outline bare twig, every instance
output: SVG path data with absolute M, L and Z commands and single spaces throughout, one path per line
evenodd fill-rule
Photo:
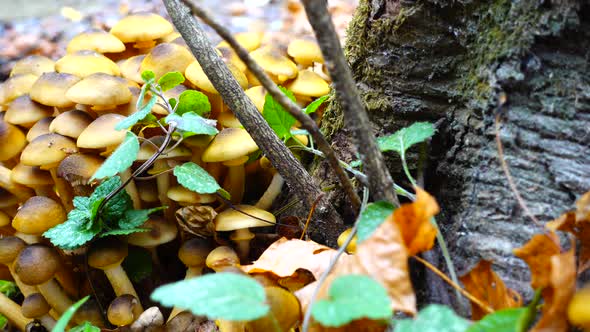
M 168 12 L 174 24 L 184 39 L 205 73 L 222 98 L 225 104 L 233 111 L 240 122 L 252 137 L 293 191 L 301 200 L 307 209 L 311 208 L 313 201 L 322 193 L 308 173 L 285 145 L 275 134 L 266 122 L 251 100 L 247 97 L 223 61 L 215 51 L 200 25 L 190 13 L 190 9 L 179 0 L 163 0 Z M 317 210 L 321 217 L 316 219 L 317 224 L 327 239 L 329 245 L 335 244 L 337 236 L 344 228 L 341 218 L 330 203 L 323 199 Z
M 189 0 L 182 0 L 191 9 L 192 13 L 199 17 L 205 23 L 215 30 L 232 48 L 254 76 L 259 80 L 262 85 L 275 100 L 297 120 L 300 122 L 302 127 L 307 130 L 317 144 L 319 150 L 323 152 L 332 169 L 336 174 L 341 184 L 348 196 L 355 210 L 359 209 L 361 202 L 350 180 L 339 163 L 335 153 L 313 119 L 303 112 L 300 107 L 287 97 L 277 86 L 265 72 L 262 67 L 253 60 L 246 49 L 241 46 L 232 35 L 230 31 L 217 22 L 213 17 L 193 1 Z
M 386 200 L 399 207 L 399 202 L 394 190 L 394 183 L 388 171 L 382 155 L 377 146 L 375 137 L 372 131 L 369 119 L 364 106 L 341 48 L 340 43 L 326 6 L 326 0 L 302 0 L 310 23 L 313 29 L 324 58 L 325 64 L 333 81 L 333 86 L 343 111 L 347 125 L 351 129 L 366 172 L 368 176 L 370 190 L 375 200 Z

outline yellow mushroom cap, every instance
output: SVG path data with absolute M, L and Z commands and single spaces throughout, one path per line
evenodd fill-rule
M 77 35 L 67 44 L 67 52 L 72 53 L 83 50 L 89 50 L 101 53 L 116 53 L 123 52 L 125 49 L 123 42 L 113 35 L 101 29 L 92 29 Z
M 258 147 L 246 130 L 241 128 L 225 128 L 217 135 L 203 153 L 201 158 L 205 162 L 221 162 L 231 160 L 248 154 L 258 150 Z
M 337 242 L 338 246 L 342 246 L 350 235 L 350 234 L 352 230 L 351 228 L 348 228 L 340 234 L 337 240 Z M 349 253 L 354 254 L 356 251 L 356 247 L 357 239 L 356 234 L 348 245 L 347 244 L 346 251 Z
M 14 229 L 25 234 L 39 235 L 51 228 L 63 222 L 67 219 L 66 212 L 62 205 L 45 196 L 34 196 L 29 198 L 18 211 L 13 220 L 12 225 Z
M 31 99 L 44 105 L 62 108 L 74 106 L 76 104 L 65 96 L 68 89 L 79 81 L 81 79 L 73 74 L 51 72 L 42 74 L 36 81 L 32 87 L 30 93 Z
M 139 153 L 136 160 L 141 161 L 146 161 L 153 155 L 158 151 L 154 145 L 159 146 L 164 143 L 164 136 L 155 136 L 150 138 L 149 139 L 150 143 L 146 141 L 141 144 Z M 192 151 L 189 149 L 181 145 L 180 145 L 171 150 L 166 155 L 162 154 L 158 156 L 157 160 L 166 159 L 170 159 L 183 160 L 189 159 L 192 155 Z
M 123 242 L 117 238 L 113 237 L 104 237 L 92 243 L 92 244 L 88 252 L 88 264 L 92 267 L 100 269 L 107 269 L 120 264 L 128 254 L 128 248 L 127 243 Z
M 10 216 L 1 210 L 0 211 L 0 227 L 3 227 L 11 224 L 11 220 Z
M 163 43 L 154 47 L 145 57 L 141 63 L 140 72 L 143 72 L 147 70 L 154 72 L 156 80 L 157 79 L 169 72 L 175 71 L 184 72 L 187 67 L 195 60 L 192 54 L 184 47 L 171 43 Z
M 87 113 L 79 110 L 73 110 L 62 113 L 55 117 L 49 126 L 49 131 L 73 138 L 77 139 L 81 133 L 93 120 L 91 116 Z
M 88 50 L 82 50 L 64 56 L 55 63 L 55 71 L 62 73 L 69 73 L 81 77 L 85 77 L 95 73 L 105 73 L 111 75 L 120 75 L 120 70 L 116 63 L 99 53 Z
M 127 86 L 127 82 L 124 78 L 117 77 L 102 73 L 96 73 L 84 78 L 69 89 L 66 94 L 66 97 L 75 102 L 80 104 L 91 105 L 103 108 L 114 107 L 119 105 L 128 103 L 131 99 L 132 95 Z
M 29 187 L 33 187 L 53 184 L 53 180 L 49 172 L 42 170 L 37 166 L 28 166 L 21 163 L 12 168 L 11 175 L 11 180 L 15 182 Z
M 217 118 L 218 122 L 223 126 L 221 127 L 230 128 L 241 128 L 243 127 L 239 120 L 236 117 L 231 111 L 225 111 L 220 114 Z
M 321 78 L 318 74 L 310 70 L 301 70 L 295 80 L 294 80 L 286 86 L 287 88 L 297 95 L 313 97 L 319 97 L 327 94 L 330 92 L 330 88 L 327 82 Z
M 79 135 L 76 143 L 78 147 L 83 148 L 100 149 L 120 144 L 124 139 L 126 134 L 126 130 L 116 130 L 115 126 L 125 118 L 124 116 L 112 113 L 108 113 L 98 117 Z
M 39 136 L 30 142 L 21 153 L 21 162 L 26 165 L 33 166 L 46 166 L 55 164 L 61 161 L 69 154 L 77 152 L 77 147 L 73 140 L 58 134 L 51 133 Z
M 13 100 L 8 107 L 4 117 L 4 120 L 9 123 L 29 128 L 33 126 L 38 120 L 52 115 L 54 111 L 52 107 L 33 102 L 29 96 L 25 94 Z
M 60 162 L 57 171 L 58 176 L 63 178 L 72 185 L 86 185 L 89 180 L 103 163 L 104 159 L 96 155 L 77 153 L 68 156 Z
M 577 291 L 576 292 L 568 305 L 567 311 L 567 315 L 569 320 L 572 324 L 583 328 L 587 330 L 590 329 L 590 285 L 585 285 L 587 286 Z
M 235 40 L 244 48 L 249 52 L 259 48 L 261 44 L 264 37 L 264 32 L 241 32 L 234 35 Z M 221 41 L 217 46 L 217 48 L 230 47 L 226 41 Z
M 271 213 L 250 205 L 237 205 L 235 210 L 233 209 L 228 209 L 218 214 L 215 219 L 215 231 L 230 231 L 254 227 L 264 227 L 273 226 L 276 222 L 275 216 Z M 246 212 L 248 214 L 257 217 L 257 219 L 242 213 L 240 211 Z
M 247 68 L 247 67 L 244 62 L 242 62 L 238 55 L 228 46 L 220 46 L 222 47 L 217 47 L 217 49 L 221 55 L 222 58 L 226 64 L 231 63 L 237 67 L 240 71 L 245 72 Z
M 41 135 L 50 133 L 49 127 L 54 118 L 55 117 L 46 117 L 36 122 L 29 130 L 26 135 L 26 140 L 29 142 Z
M 36 76 L 40 76 L 46 72 L 53 72 L 54 70 L 55 62 L 49 58 L 44 56 L 38 55 L 30 55 L 21 59 L 15 63 L 10 73 L 10 76 L 14 76 L 20 74 L 31 74 Z
M 163 218 L 155 216 L 151 216 L 141 227 L 149 230 L 146 232 L 139 232 L 133 233 L 127 236 L 128 243 L 133 245 L 145 247 L 155 247 L 161 244 L 169 242 L 176 238 L 178 231 L 176 226 L 174 223 L 170 222 Z
M 245 93 L 253 102 L 257 109 L 262 113 L 264 108 L 265 98 L 267 93 L 265 88 L 264 87 L 259 85 L 260 86 L 255 86 L 246 90 Z
M 193 84 L 197 87 L 209 93 L 218 94 L 218 92 L 210 81 L 200 65 L 196 60 L 187 67 L 185 73 L 185 77 Z M 248 81 L 246 77 L 242 71 L 237 67 L 231 63 L 227 63 L 228 68 L 241 87 L 244 89 L 248 86 Z
M 211 203 L 216 201 L 216 196 L 212 194 L 200 194 L 190 190 L 180 185 L 176 185 L 168 189 L 167 193 L 167 197 L 172 200 L 178 202 L 182 204 L 204 204 Z
M 122 19 L 112 27 L 110 32 L 125 43 L 148 41 L 152 41 L 163 37 L 173 32 L 173 28 L 172 24 L 162 17 L 156 14 L 144 12 L 130 15 Z
M 25 297 L 22 303 L 21 310 L 24 317 L 31 318 L 38 318 L 46 314 L 51 310 L 51 306 L 47 302 L 44 296 L 39 293 L 34 293 Z
M 130 80 L 140 84 L 145 83 L 141 77 L 141 73 L 140 68 L 142 62 L 146 55 L 144 53 L 139 55 L 133 56 L 125 60 L 119 65 L 122 76 Z
M 0 99 L 0 104 L 6 104 L 20 96 L 30 93 L 31 89 L 33 88 L 34 84 L 37 80 L 37 76 L 32 74 L 18 74 L 10 77 L 2 84 L 3 96 L 1 101 Z
M 240 261 L 238 256 L 236 252 L 230 247 L 226 246 L 219 246 L 214 249 L 207 255 L 206 262 L 207 267 L 211 268 L 217 272 L 231 266 L 239 266 Z
M 288 55 L 292 57 L 297 63 L 304 66 L 308 66 L 315 62 L 323 63 L 324 62 L 322 54 L 320 49 L 318 45 L 315 41 L 311 40 L 298 38 L 290 42 L 288 46 L 287 51 Z
M 274 328 L 278 325 L 278 330 L 285 331 L 291 330 L 301 320 L 301 309 L 299 301 L 294 294 L 283 288 L 276 286 L 269 286 L 264 288 L 266 295 L 266 301 L 270 307 L 271 314 L 255 320 L 249 321 L 247 324 L 247 329 L 253 331 L 267 331 Z
M 0 119 L 0 161 L 8 160 L 18 155 L 19 152 L 25 147 L 26 143 L 25 136 L 21 130 L 17 127 Z
M 294 78 L 297 74 L 298 70 L 296 65 L 278 50 L 269 46 L 266 46 L 253 51 L 250 54 L 253 60 L 257 62 L 264 70 L 278 78 L 281 82 L 290 78 Z M 284 76 L 284 80 L 280 78 Z

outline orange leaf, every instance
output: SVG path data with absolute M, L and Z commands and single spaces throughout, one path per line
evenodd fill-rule
M 430 219 L 440 211 L 439 207 L 434 198 L 425 191 L 416 186 L 416 200 L 408 204 L 402 204 L 402 206 L 394 211 L 393 216 L 394 220 L 399 225 L 405 244 L 408 249 L 408 254 L 412 256 L 424 251 L 430 250 L 434 244 L 437 232 Z
M 537 234 L 528 242 L 523 247 L 512 250 L 516 256 L 524 260 L 529 266 L 532 275 L 531 286 L 535 289 L 544 288 L 550 285 L 550 274 L 549 274 L 551 262 L 549 257 L 560 254 L 560 247 L 557 245 L 558 239 L 554 232 L 549 233 L 551 234 Z
M 549 258 L 549 270 L 545 272 L 549 277 L 549 284 L 542 292 L 544 302 L 541 319 L 536 324 L 531 331 L 538 332 L 553 332 L 568 331 L 567 312 L 568 305 L 573 297 L 576 286 L 576 276 L 575 245 L 572 249 L 562 254 L 556 254 Z
M 482 260 L 468 273 L 459 279 L 464 285 L 466 290 L 474 296 L 488 305 L 495 310 L 501 310 L 499 309 L 518 307 L 522 305 L 522 299 L 519 294 L 512 290 L 507 288 L 501 278 L 493 271 L 491 261 Z M 475 303 L 471 301 L 472 315 L 472 320 L 478 320 L 485 316 L 487 312 L 483 310 Z

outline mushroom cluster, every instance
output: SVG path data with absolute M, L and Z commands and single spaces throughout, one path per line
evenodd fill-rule
M 95 29 L 76 35 L 67 46 L 67 55 L 55 60 L 36 55 L 26 57 L 16 63 L 7 80 L 0 85 L 0 263 L 4 264 L 25 298 L 19 305 L 8 298 L 1 298 L 0 311 L 22 330 L 33 323 L 51 330 L 59 316 L 78 299 L 92 293 L 86 276 L 104 273 L 113 293 L 99 296 L 111 301 L 102 314 L 96 302 L 90 302 L 74 317 L 74 322 L 90 321 L 98 327 L 131 326 L 142 313 L 142 291 L 138 291 L 122 265 L 132 247 L 149 251 L 161 279 L 171 281 L 160 261 L 164 251 L 177 250 L 179 259 L 186 267 L 186 278 L 222 271 L 242 272 L 235 268 L 253 259 L 250 250 L 254 227 L 273 227 L 276 223 L 275 216 L 268 211 L 282 188 L 283 180 L 264 158 L 257 145 L 222 99 L 180 36 L 166 19 L 153 13 L 137 13 L 124 18 L 115 24 L 110 31 Z M 212 107 L 208 118 L 216 121 L 218 134 L 214 136 L 198 135 L 186 138 L 158 157 L 151 168 L 137 178 L 131 174 L 155 153 L 165 139 L 165 133 L 159 128 L 148 128 L 138 133 L 142 145 L 133 166 L 119 174 L 123 181 L 130 180 L 125 188 L 136 210 L 164 206 L 163 210 L 151 215 L 142 227 L 148 231 L 97 239 L 77 250 L 66 250 L 55 246 L 42 235 L 50 229 L 65 222 L 73 209 L 76 196 L 89 197 L 100 182 L 91 178 L 104 162 L 125 139 L 126 130 L 115 130 L 116 124 L 138 111 L 143 71 L 153 71 L 156 80 L 167 73 L 177 71 L 186 76 L 186 82 L 162 93 L 166 99 L 176 98 L 189 89 L 206 94 Z M 244 32 L 234 36 L 274 81 L 291 90 L 302 109 L 314 99 L 328 93 L 330 80 L 324 69 L 320 50 L 313 40 L 295 39 L 284 49 L 266 43 L 264 33 Z M 229 199 L 213 194 L 199 194 L 180 185 L 168 170 L 187 161 L 200 165 L 230 194 Z M 217 45 L 218 53 L 259 111 L 263 113 L 266 91 L 225 41 Z M 274 284 L 267 288 L 273 309 L 284 310 L 273 299 L 284 291 Z M 283 330 L 289 330 L 299 319 L 299 307 L 289 312 Z M 157 120 L 165 117 L 170 110 L 157 103 L 150 112 Z M 291 144 L 307 144 L 307 137 L 293 136 Z M 265 326 L 269 323 L 262 319 L 252 326 Z M 174 309 L 168 320 L 179 314 L 180 310 Z

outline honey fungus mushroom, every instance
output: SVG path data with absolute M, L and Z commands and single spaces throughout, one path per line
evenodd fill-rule
M 119 105 L 125 104 L 131 101 L 132 95 L 127 86 L 127 81 L 122 78 L 103 73 L 95 73 L 86 77 L 74 85 L 67 91 L 66 96 L 70 100 L 79 104 L 90 105 L 92 110 L 97 111 L 103 111 L 115 109 Z
M 116 326 L 126 326 L 131 324 L 138 318 L 141 313 L 141 306 L 138 299 L 134 296 L 129 294 L 123 294 L 123 295 L 116 297 L 111 303 L 108 308 L 107 313 L 107 317 L 110 323 Z
M 39 293 L 34 293 L 25 297 L 21 306 L 21 311 L 24 317 L 39 320 L 42 325 L 48 330 L 52 330 L 56 323 L 55 319 L 48 314 L 51 308 L 43 296 Z
M 30 95 L 31 99 L 44 105 L 57 107 L 60 110 L 70 107 L 74 107 L 75 103 L 66 97 L 66 92 L 81 79 L 73 74 L 50 72 L 41 75 L 35 82 L 31 88 Z
M 27 93 L 13 100 L 9 105 L 5 113 L 4 118 L 5 121 L 14 125 L 18 125 L 22 127 L 29 128 L 33 126 L 40 119 L 53 115 L 54 111 L 52 107 L 33 102 Z
M 68 53 L 73 53 L 84 50 L 90 50 L 99 53 L 116 53 L 123 52 L 125 49 L 123 42 L 113 35 L 101 29 L 97 29 L 95 28 L 79 34 L 72 38 L 68 44 L 66 49 Z
M 207 268 L 208 267 L 216 272 L 220 272 L 227 268 L 231 267 L 240 266 L 240 261 L 238 255 L 231 247 L 225 246 L 219 246 L 211 251 L 207 256 L 206 261 Z
M 184 47 L 171 43 L 163 43 L 154 47 L 143 59 L 140 66 L 140 72 L 143 72 L 147 70 L 154 72 L 156 80 L 166 74 L 166 73 L 175 71 L 184 72 L 187 67 L 195 60 L 192 54 Z
M 27 200 L 18 211 L 12 222 L 13 228 L 19 232 L 32 237 L 28 237 L 34 242 L 39 242 L 41 234 L 53 227 L 64 222 L 67 218 L 66 213 L 62 205 L 47 197 L 43 196 L 34 196 Z
M 120 40 L 125 43 L 134 43 L 133 47 L 141 49 L 150 48 L 156 44 L 156 40 L 165 36 L 173 32 L 173 28 L 172 24 L 162 17 L 156 14 L 144 12 L 130 15 L 122 19 L 115 24 L 109 32 L 114 35 Z
M 84 50 L 69 54 L 67 54 L 56 62 L 55 67 L 56 72 L 63 73 L 68 73 L 83 78 L 96 73 L 103 73 L 111 75 L 120 75 L 120 70 L 116 63 L 99 53 L 88 50 Z
M 45 56 L 37 55 L 29 55 L 17 61 L 14 65 L 10 73 L 10 76 L 13 76 L 21 74 L 31 74 L 36 76 L 40 76 L 44 73 L 54 71 L 55 62 L 49 58 Z

